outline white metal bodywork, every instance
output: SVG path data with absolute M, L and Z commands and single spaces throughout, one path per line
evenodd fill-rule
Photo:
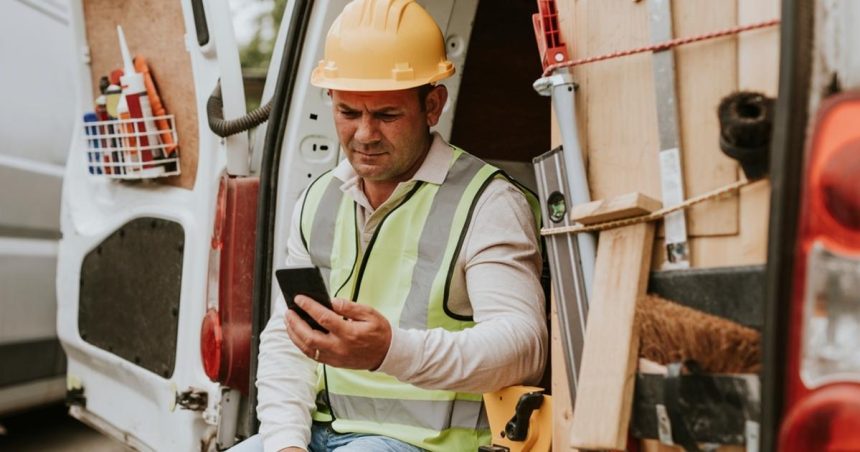
M 0 349 L 25 347 L 36 342 L 53 341 L 56 336 L 56 300 L 54 288 L 62 177 L 73 121 L 72 115 L 75 96 L 71 74 L 72 57 L 65 46 L 70 36 L 68 8 L 64 3 L 46 0 L 19 0 L 0 3 L 0 61 L 4 62 L 0 75 L 0 99 L 4 100 L 0 113 Z M 64 379 L 57 375 L 25 381 L 0 382 L 0 415 L 63 399 Z M 2 367 L 37 366 L 56 357 L 46 354 L 31 355 L 28 362 L 10 362 L 4 353 L 0 353 Z
M 84 112 L 91 110 L 93 96 L 83 15 L 82 0 L 71 1 L 73 37 L 71 50 L 76 58 L 75 90 L 79 99 L 74 113 L 76 121 L 63 188 L 61 224 L 63 238 L 60 243 L 57 275 L 58 307 L 58 334 L 68 356 L 68 387 L 82 390 L 87 403 L 72 410 L 71 414 L 137 449 L 165 451 L 190 451 L 205 448 L 215 432 L 212 423 L 220 394 L 219 387 L 205 376 L 200 357 L 200 327 L 206 306 L 208 262 L 219 179 L 228 164 L 239 173 L 247 172 L 247 137 L 243 134 L 222 140 L 209 131 L 205 106 L 209 94 L 220 78 L 223 92 L 225 118 L 234 118 L 244 114 L 244 97 L 238 54 L 226 1 L 205 2 L 205 11 L 211 40 L 203 48 L 197 44 L 191 0 L 182 0 L 185 29 L 185 47 L 190 56 L 198 112 L 199 152 L 196 180 L 191 190 L 147 183 L 126 184 L 87 174 L 84 149 L 86 144 L 81 119 Z M 108 236 L 128 221 L 141 217 L 156 217 L 179 223 L 185 230 L 175 367 L 170 378 L 164 378 L 83 340 L 78 331 L 79 288 L 80 270 L 84 257 Z M 176 403 L 177 394 L 194 387 L 208 393 L 208 409 L 204 412 L 181 409 Z M 116 300 L 117 309 L 121 309 L 123 300 Z

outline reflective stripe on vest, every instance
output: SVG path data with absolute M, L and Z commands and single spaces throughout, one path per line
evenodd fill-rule
M 318 232 L 321 236 L 308 243 L 308 249 L 312 262 L 320 262 L 317 266 L 321 269 L 324 282 L 328 283 L 330 276 L 331 264 L 330 260 L 334 237 L 335 230 L 333 226 L 336 220 L 335 215 L 339 210 L 322 209 L 314 218 L 312 230 Z M 339 184 L 337 179 L 331 177 L 331 181 L 326 187 L 318 204 L 327 205 L 335 205 L 339 204 L 344 195 L 343 191 L 339 189 Z M 331 287 L 327 288 L 331 291 Z
M 337 413 L 339 418 L 395 424 L 404 424 L 434 431 L 440 431 L 448 428 L 475 429 L 488 429 L 489 425 L 486 417 L 482 415 L 483 405 L 482 401 L 466 400 L 456 400 L 452 402 L 447 400 L 407 400 L 375 398 L 337 394 L 326 394 L 331 403 L 338 407 Z M 477 418 L 478 424 L 474 423 Z
M 500 174 L 499 170 L 456 148 L 445 182 L 441 185 L 412 181 L 400 203 L 384 215 L 365 250 L 358 250 L 358 231 L 355 221 L 355 202 L 339 194 L 341 182 L 329 174 L 318 179 L 308 190 L 302 212 L 302 231 L 313 263 L 326 272 L 330 293 L 372 306 L 393 324 L 412 329 L 443 328 L 450 331 L 459 331 L 475 325 L 469 317 L 448 315 L 447 300 L 452 273 L 464 270 L 457 260 L 476 202 L 487 185 Z M 323 367 L 326 382 L 319 387 L 334 416 L 333 428 L 338 431 L 383 434 L 431 450 L 474 450 L 489 441 L 489 432 L 480 394 L 473 394 L 420 389 L 382 373 Z M 313 416 L 319 420 L 329 420 L 327 413 L 319 412 Z

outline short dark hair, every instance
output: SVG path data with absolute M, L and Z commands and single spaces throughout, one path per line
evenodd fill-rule
M 418 87 L 417 88 L 417 92 L 420 109 L 422 112 L 426 110 L 426 99 L 429 94 L 437 85 L 427 83 Z

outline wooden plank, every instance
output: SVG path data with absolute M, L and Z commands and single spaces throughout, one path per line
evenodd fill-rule
M 754 90 L 772 97 L 777 96 L 778 86 L 779 56 L 779 27 L 772 28 L 741 34 L 738 38 L 738 89 L 743 90 Z M 737 0 L 739 26 L 780 17 L 780 8 L 781 4 L 779 0 L 759 0 L 755 1 Z
M 719 124 L 716 111 L 721 99 L 737 89 L 737 47 L 735 38 L 729 37 L 678 47 L 676 51 L 676 60 L 685 188 L 687 198 L 699 195 L 736 181 L 738 176 L 737 163 L 723 154 L 719 148 Z M 737 6 L 735 2 L 716 2 L 709 0 L 685 0 L 673 2 L 674 31 L 677 37 L 691 36 L 735 26 L 737 22 Z M 687 211 L 688 227 L 691 236 L 729 235 L 738 233 L 738 198 L 729 198 L 704 205 L 695 206 Z
M 577 81 L 580 85 L 579 94 L 585 93 L 586 99 L 587 135 L 589 159 L 588 174 L 593 199 L 605 199 L 631 192 L 639 192 L 656 199 L 661 199 L 658 159 L 658 139 L 651 54 L 640 54 L 583 66 L 585 78 Z M 579 48 L 573 48 L 576 58 L 601 54 L 641 46 L 650 42 L 650 36 L 647 5 L 643 2 L 617 1 L 586 1 L 586 15 L 577 17 L 572 31 L 579 27 L 587 27 L 587 37 Z
M 634 375 L 636 370 L 639 344 L 635 318 L 636 303 L 645 294 L 654 235 L 654 223 L 643 223 L 602 232 L 599 239 L 592 300 L 589 314 L 571 435 L 572 446 L 583 449 L 625 450 L 632 403 Z
M 154 179 L 158 183 L 192 189 L 196 178 L 199 143 L 197 101 L 190 56 L 186 49 L 184 16 L 181 2 L 166 0 L 143 0 L 119 2 L 108 0 L 85 0 L 83 4 L 86 21 L 86 34 L 90 52 L 93 93 L 99 93 L 98 83 L 101 76 L 108 75 L 113 69 L 122 69 L 122 59 L 118 44 L 116 25 L 122 25 L 131 54 L 145 56 L 158 87 L 160 96 L 169 114 L 174 114 L 180 149 L 181 175 L 172 177 Z
M 569 383 L 567 379 L 567 368 L 565 360 L 559 327 L 555 300 L 553 295 L 551 306 L 551 358 L 552 394 L 554 406 L 552 415 L 553 419 L 552 446 L 552 451 L 567 451 L 571 450 L 569 433 L 571 429 L 573 414 Z
M 661 208 L 662 204 L 661 202 L 637 192 L 619 196 L 610 199 L 594 201 L 589 203 L 576 206 L 571 210 L 571 219 L 582 224 L 587 225 L 646 214 L 652 212 Z

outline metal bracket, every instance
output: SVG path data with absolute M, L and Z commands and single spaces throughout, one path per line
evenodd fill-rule
M 746 420 L 746 427 L 745 431 L 746 435 L 746 452 L 759 452 L 760 432 L 760 423 L 752 420 Z
M 674 445 L 672 434 L 671 421 L 670 421 L 666 407 L 662 404 L 655 404 L 655 409 L 657 418 L 659 441 L 663 444 L 671 446 Z
M 681 156 L 674 55 L 673 50 L 669 49 L 653 53 L 653 65 L 660 147 L 660 160 L 661 190 L 663 206 L 667 208 L 684 202 L 684 181 Z M 663 269 L 689 268 L 690 262 L 685 213 L 681 210 L 670 214 L 664 218 L 666 249 L 666 260 Z M 673 38 L 671 0 L 650 0 L 649 6 L 652 42 L 663 42 Z
M 85 391 L 83 387 L 75 387 L 67 389 L 65 400 L 65 405 L 69 407 L 75 406 L 79 406 L 85 408 L 86 406 L 87 399 L 85 395 Z
M 195 411 L 204 411 L 208 405 L 208 393 L 204 390 L 192 387 L 189 387 L 189 389 L 176 395 L 176 403 L 180 408 Z

